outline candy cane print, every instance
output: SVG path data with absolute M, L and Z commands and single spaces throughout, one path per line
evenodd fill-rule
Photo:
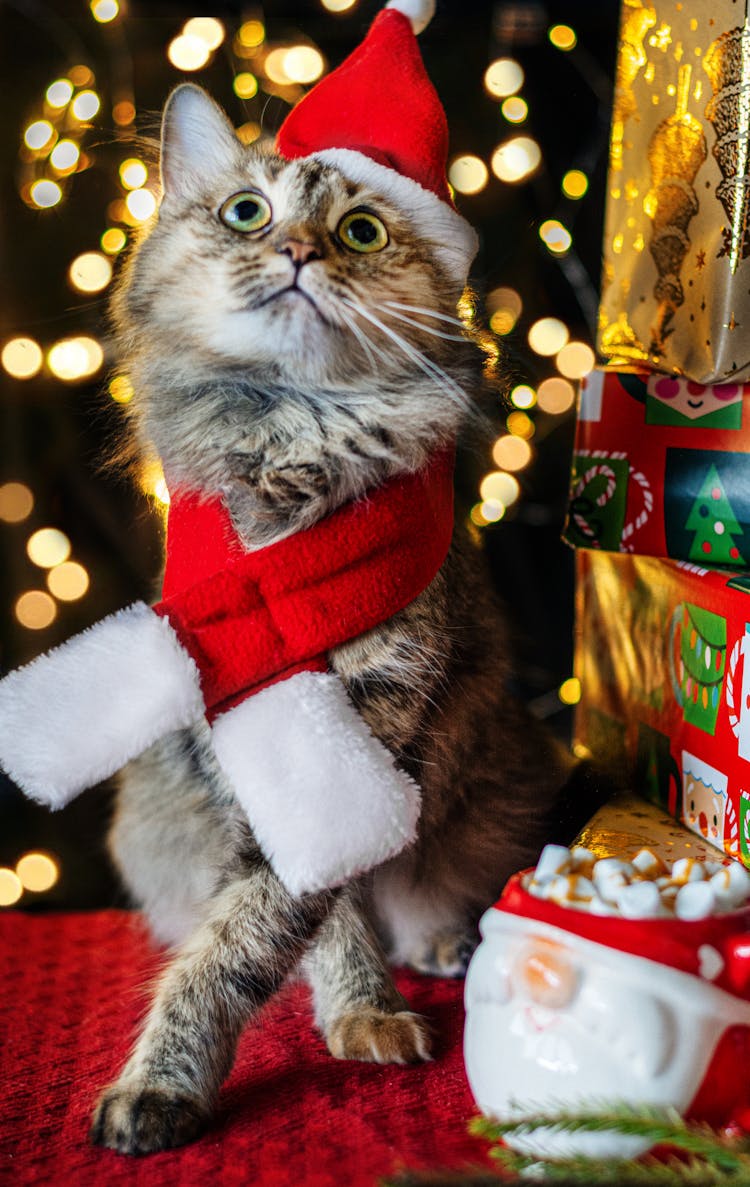
M 631 471 L 630 477 L 639 485 L 643 499 L 643 507 L 634 520 L 626 524 L 623 528 L 621 540 L 623 545 L 647 522 L 653 508 L 654 499 L 650 485 L 644 474 L 638 471 Z M 631 543 L 626 550 L 633 551 L 634 547 Z
M 728 719 L 733 732 L 738 740 L 738 753 L 740 757 L 750 760 L 750 624 L 746 623 L 744 632 L 736 642 L 730 656 L 726 683 L 727 693 Z M 740 691 L 736 692 L 735 685 L 739 675 L 740 658 L 742 674 Z
M 734 676 L 740 653 L 742 640 L 737 639 L 730 655 L 727 674 L 726 689 L 726 701 L 728 709 L 728 717 L 731 728 L 736 737 L 739 737 L 739 718 L 735 710 L 734 687 Z
M 739 836 L 737 816 L 735 807 L 731 798 L 727 794 L 727 803 L 725 817 L 724 846 L 725 851 L 731 856 L 735 858 L 739 856 Z
M 573 491 L 573 506 L 596 477 L 602 476 L 608 480 L 605 488 L 595 501 L 597 506 L 603 507 L 610 501 L 616 491 L 616 476 L 610 467 L 602 463 L 589 468 L 579 480 Z M 593 547 L 600 547 L 600 543 L 596 536 L 595 530 L 584 516 L 573 509 L 572 516 L 574 522 L 583 535 L 590 539 Z

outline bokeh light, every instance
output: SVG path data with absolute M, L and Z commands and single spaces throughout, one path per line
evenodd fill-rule
M 200 37 L 193 35 L 181 34 L 171 41 L 167 50 L 167 56 L 172 65 L 180 71 L 189 72 L 198 70 L 205 66 L 209 60 L 211 52 L 205 41 Z
M 312 46 L 299 45 L 292 47 L 285 52 L 283 68 L 288 79 L 299 84 L 309 84 L 321 77 L 325 67 L 325 62 L 320 52 Z
M 523 86 L 524 78 L 524 72 L 522 66 L 515 59 L 507 58 L 495 59 L 485 71 L 484 84 L 486 89 L 493 97 L 505 98 L 514 94 Z
M 64 107 L 70 100 L 73 94 L 73 84 L 67 78 L 62 78 L 54 81 L 47 89 L 45 95 L 46 101 L 50 107 L 57 109 Z
M 561 50 L 565 51 L 569 51 L 573 49 L 577 43 L 577 37 L 574 30 L 570 26 L 563 24 L 556 24 L 548 29 L 548 37 L 552 45 Z
M 471 154 L 465 154 L 454 159 L 449 168 L 448 178 L 454 189 L 461 193 L 468 194 L 474 194 L 479 192 L 486 186 L 489 175 L 487 167 L 479 157 Z
M 157 206 L 156 198 L 150 190 L 141 188 L 129 191 L 125 200 L 126 209 L 132 218 L 137 222 L 144 222 L 153 215 Z
M 357 0 L 321 0 L 323 6 L 328 12 L 339 13 L 349 11 L 355 6 Z
M 111 280 L 113 272 L 111 261 L 103 254 L 99 252 L 85 252 L 74 259 L 70 265 L 68 274 L 71 285 L 79 291 L 87 293 L 99 292 L 105 288 Z
M 33 510 L 34 500 L 32 492 L 25 484 L 17 482 L 8 482 L 0 485 L 0 520 L 12 524 L 19 523 L 27 519 Z
M 120 100 L 113 105 L 112 112 L 113 120 L 119 126 L 127 126 L 133 123 L 136 112 L 134 104 L 129 100 Z
M 506 425 L 510 433 L 525 439 L 531 439 L 534 435 L 536 431 L 534 421 L 524 412 L 519 410 L 510 413 L 506 419 Z
M 97 94 L 91 90 L 83 90 L 76 95 L 71 104 L 71 110 L 74 116 L 79 120 L 83 122 L 91 120 L 98 112 L 100 108 L 100 100 Z
M 519 293 L 514 289 L 503 285 L 492 290 L 487 296 L 486 303 L 489 316 L 489 324 L 494 333 L 502 336 L 511 332 L 522 312 L 522 300 Z
M 14 613 L 17 620 L 22 627 L 32 630 L 44 630 L 53 623 L 57 615 L 57 608 L 54 600 L 48 593 L 38 590 L 31 590 L 23 593 L 16 601 L 14 607 Z
M 76 142 L 70 139 L 63 139 L 58 142 L 53 149 L 50 155 L 50 161 L 54 168 L 60 172 L 71 172 L 78 165 L 80 158 L 80 150 Z
M 534 388 L 526 384 L 521 384 L 513 387 L 510 394 L 511 401 L 516 408 L 523 409 L 527 409 L 533 407 L 537 401 L 537 394 Z
M 109 228 L 101 235 L 100 244 L 103 250 L 109 254 L 116 254 L 123 250 L 127 242 L 127 234 L 120 228 Z
M 568 411 L 575 405 L 575 390 L 573 386 L 568 380 L 558 377 L 550 377 L 542 382 L 538 387 L 537 396 L 538 405 L 541 410 L 551 415 L 558 415 Z
M 505 99 L 501 106 L 501 112 L 504 118 L 510 123 L 517 124 L 524 122 L 528 115 L 528 105 L 524 99 L 519 96 L 515 95 Z
M 571 379 L 581 379 L 593 370 L 595 363 L 595 356 L 593 350 L 585 343 L 577 341 L 568 343 L 558 354 L 556 360 L 557 368 L 564 377 Z
M 257 94 L 258 88 L 258 82 L 256 76 L 249 72 L 240 72 L 233 78 L 233 88 L 237 96 L 243 99 L 248 99 L 252 98 Z
M 90 7 L 92 15 L 96 21 L 103 24 L 111 22 L 118 16 L 120 9 L 117 0 L 91 0 Z
M 528 343 L 533 351 L 542 356 L 551 356 L 557 354 L 566 344 L 569 338 L 569 332 L 567 326 L 557 318 L 551 317 L 545 317 L 534 322 L 528 332 Z
M 80 563 L 73 561 L 65 561 L 51 568 L 46 579 L 49 592 L 62 601 L 74 601 L 83 597 L 89 589 L 90 581 L 87 570 Z
M 562 223 L 555 219 L 544 220 L 539 229 L 539 237 L 553 254 L 565 254 L 570 248 L 572 244 L 572 236 Z
M 40 371 L 43 361 L 43 353 L 38 343 L 33 339 L 26 337 L 11 338 L 4 346 L 0 358 L 3 367 L 8 374 L 17 379 L 30 379 Z
M 494 444 L 492 454 L 495 464 L 500 468 L 510 471 L 519 471 L 525 468 L 531 460 L 533 455 L 532 448 L 526 439 L 510 434 L 500 437 Z
M 119 175 L 121 183 L 125 189 L 136 190 L 142 188 L 146 183 L 148 176 L 148 171 L 144 162 L 137 158 L 128 158 L 122 162 L 119 168 Z
M 196 37 L 204 42 L 210 51 L 215 51 L 224 41 L 226 34 L 223 23 L 216 18 L 203 16 L 189 19 L 185 24 L 183 30 L 183 35 Z
M 589 180 L 586 174 L 581 170 L 577 169 L 573 169 L 566 172 L 563 177 L 561 185 L 562 191 L 566 197 L 573 199 L 580 199 L 586 194 L 589 184 Z
M 558 696 L 561 702 L 566 705 L 574 705 L 580 702 L 581 696 L 581 684 L 579 679 L 575 677 L 570 677 L 561 684 L 558 690 Z
M 26 550 L 30 560 L 39 567 L 50 568 L 67 560 L 70 554 L 71 546 L 69 538 L 61 530 L 54 528 L 43 528 L 34 532 L 27 542 Z
M 530 177 L 540 164 L 542 158 L 540 148 L 536 141 L 528 137 L 514 137 L 500 145 L 493 154 L 491 160 L 491 169 L 500 180 L 511 184 L 523 181 Z
M 501 503 L 506 507 L 511 506 L 520 496 L 520 486 L 517 479 L 511 474 L 499 470 L 488 473 L 483 479 L 480 485 L 480 495 L 483 501 L 495 500 Z
M 87 335 L 59 340 L 49 351 L 47 357 L 47 364 L 53 375 L 64 381 L 74 381 L 86 378 L 96 373 L 103 364 L 103 352 L 99 343 Z
M 111 380 L 108 386 L 109 393 L 111 397 L 115 402 L 123 404 L 129 403 L 135 393 L 129 378 L 125 375 L 116 375 Z
M 59 868 L 57 863 L 50 855 L 39 852 L 29 852 L 21 857 L 16 864 L 15 872 L 24 889 L 31 892 L 38 893 L 46 892 L 57 883 L 59 876 Z
M 49 208 L 53 207 L 59 203 L 62 197 L 62 190 L 60 186 L 57 182 L 47 179 L 40 179 L 31 184 L 30 191 L 30 197 L 33 205 L 41 209 Z
M 37 120 L 32 123 L 25 129 L 23 138 L 26 146 L 34 151 L 39 151 L 51 143 L 55 136 L 55 130 L 52 124 L 47 120 Z
M 237 35 L 237 41 L 243 46 L 250 49 L 254 49 L 261 45 L 265 38 L 265 28 L 263 22 L 257 19 L 251 19 L 243 23 L 240 28 Z
M 15 871 L 2 867 L 0 869 L 0 907 L 5 907 L 14 905 L 21 897 L 23 893 L 23 886 Z

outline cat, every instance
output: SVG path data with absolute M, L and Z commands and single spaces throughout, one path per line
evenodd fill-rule
M 334 1057 L 410 1064 L 430 1057 L 429 1023 L 413 1013 L 394 987 L 387 960 L 439 975 L 460 976 L 476 941 L 476 921 L 512 872 L 532 862 L 549 836 L 570 766 L 568 754 L 509 695 L 508 635 L 479 552 L 459 522 L 447 560 L 425 592 L 385 624 L 336 649 L 329 658 L 365 721 L 421 786 L 423 802 L 417 842 L 396 858 L 340 889 L 293 898 L 273 874 L 217 765 L 202 728 L 170 736 L 135 761 L 122 773 L 110 841 L 114 862 L 157 938 L 174 949 L 133 1052 L 120 1076 L 98 1101 L 92 1132 L 93 1141 L 134 1155 L 188 1142 L 208 1123 L 244 1022 L 297 970 L 311 985 L 316 1022 Z M 242 146 L 222 110 L 200 89 L 183 85 L 165 107 L 162 146 L 163 201 L 154 224 L 133 252 L 113 301 L 117 350 L 134 386 L 133 430 L 142 455 L 160 455 L 169 484 L 222 496 L 246 548 L 262 547 L 293 533 L 394 475 L 414 471 L 472 422 L 472 394 L 482 385 L 483 353 L 455 313 L 462 291 L 414 213 L 315 159 L 287 160 L 268 149 Z

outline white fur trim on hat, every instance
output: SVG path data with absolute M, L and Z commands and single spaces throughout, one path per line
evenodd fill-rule
M 388 0 L 385 8 L 392 8 L 402 13 L 410 19 L 415 34 L 419 34 L 427 27 L 434 15 L 436 6 L 435 0 Z
M 52 808 L 60 808 L 80 792 L 114 773 L 164 734 L 199 720 L 204 711 L 198 670 L 166 619 L 159 617 L 145 603 L 137 603 L 110 616 L 0 681 L 0 765 L 25 793 Z
M 335 887 L 393 856 L 414 839 L 421 806 L 420 790 L 415 782 L 395 765 L 394 757 L 373 734 L 352 703 L 338 675 L 303 671 L 242 701 L 214 722 L 211 733 L 216 756 L 249 820 L 257 840 L 279 878 L 294 895 Z
M 313 153 L 312 157 L 338 169 L 347 179 L 359 184 L 366 184 L 394 202 L 412 223 L 419 234 L 433 243 L 437 257 L 448 273 L 463 285 L 466 281 L 470 267 L 478 249 L 478 239 L 474 230 L 464 218 L 436 195 L 411 178 L 355 150 L 335 148 Z

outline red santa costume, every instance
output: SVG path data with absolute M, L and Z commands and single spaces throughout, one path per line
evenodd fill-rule
M 423 471 L 390 481 L 303 531 L 263 550 L 244 552 L 221 500 L 206 502 L 191 492 L 175 492 L 167 525 L 167 560 L 162 601 L 153 608 L 140 603 L 119 612 L 0 682 L 0 764 L 28 795 L 58 808 L 85 788 L 109 776 L 165 734 L 208 718 L 216 757 L 271 864 L 292 893 L 305 893 L 336 885 L 394 855 L 414 839 L 420 807 L 420 791 L 361 719 L 326 659 L 331 649 L 373 628 L 407 605 L 430 583 L 446 557 L 452 531 L 452 451 L 434 457 Z M 453 207 L 446 181 L 447 129 L 444 113 L 425 71 L 415 36 L 431 18 L 435 0 L 392 0 L 376 18 L 362 45 L 293 109 L 279 132 L 278 150 L 289 159 L 312 156 L 335 165 L 349 179 L 369 183 L 429 227 L 442 267 L 463 283 L 477 246 L 473 232 Z

